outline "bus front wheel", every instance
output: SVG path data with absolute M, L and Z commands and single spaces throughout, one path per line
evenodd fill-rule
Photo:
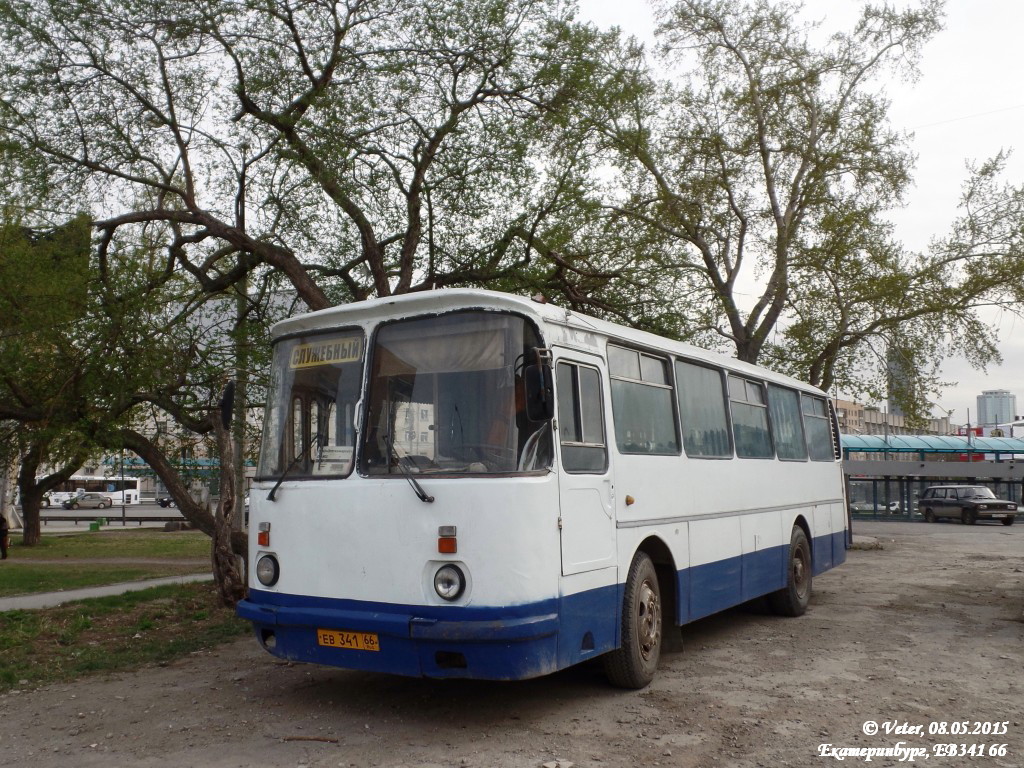
M 794 526 L 791 536 L 787 574 L 787 585 L 782 589 L 768 595 L 770 608 L 778 615 L 796 617 L 804 614 L 809 603 L 812 586 L 812 563 L 809 543 L 806 535 L 800 526 Z
M 638 689 L 646 687 L 654 678 L 659 660 L 662 646 L 662 612 L 659 582 L 653 563 L 646 553 L 638 552 L 633 559 L 625 586 L 622 610 L 621 631 L 621 646 L 603 656 L 606 675 L 612 684 L 623 688 Z

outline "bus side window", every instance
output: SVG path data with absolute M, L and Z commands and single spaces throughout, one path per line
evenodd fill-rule
M 609 372 L 616 443 L 621 453 L 679 455 L 679 449 L 672 389 L 666 360 L 630 349 L 608 345 Z
M 814 461 L 834 461 L 834 456 L 831 428 L 825 401 L 821 398 L 802 394 L 801 399 L 805 431 L 810 458 Z
M 721 370 L 678 360 L 675 365 L 677 386 L 677 394 L 682 424 L 684 449 L 689 457 L 732 458 L 733 453 Z
M 775 455 L 768 421 L 768 417 L 763 384 L 731 375 L 728 378 L 733 426 L 737 456 L 741 458 L 771 458 Z
M 599 372 L 594 368 L 567 363 L 559 363 L 556 372 L 557 399 L 559 434 L 563 466 L 567 472 L 603 473 L 607 466 L 607 449 L 605 441 L 603 411 Z
M 768 384 L 768 403 L 776 454 L 780 460 L 807 460 L 808 454 L 801 417 L 801 409 L 799 394 L 795 391 L 772 384 Z

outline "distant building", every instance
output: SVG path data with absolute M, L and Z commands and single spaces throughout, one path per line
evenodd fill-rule
M 888 395 L 887 402 L 889 415 L 903 417 L 907 415 L 903 408 L 903 403 L 915 402 L 918 389 L 916 367 L 911 356 L 906 354 L 899 347 L 890 347 L 888 352 L 886 365 L 888 384 Z
M 845 434 L 865 434 L 864 413 L 865 405 L 851 401 L 839 399 L 833 401 L 839 423 L 840 431 Z
M 896 413 L 851 401 L 834 398 L 833 403 L 835 407 L 841 433 L 855 435 L 879 435 L 920 434 L 943 435 L 951 434 L 952 429 L 948 415 L 938 418 L 929 419 L 924 425 L 912 428 L 908 426 L 906 417 L 901 413 Z
M 1008 423 L 1017 419 L 1017 413 L 1016 396 L 1006 389 L 984 391 L 977 398 L 977 418 L 976 423 L 981 426 L 991 426 Z

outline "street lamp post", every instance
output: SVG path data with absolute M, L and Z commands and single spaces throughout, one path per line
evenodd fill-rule
M 125 488 L 124 448 L 122 448 L 120 457 L 121 479 L 121 502 L 122 524 L 122 528 L 126 527 Z

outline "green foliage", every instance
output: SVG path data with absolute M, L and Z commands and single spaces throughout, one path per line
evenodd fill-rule
M 540 124 L 567 99 L 592 36 L 558 0 L 457 0 L 438 7 L 413 0 L 369 0 L 344 6 L 316 3 L 289 5 L 215 0 L 169 5 L 161 0 L 62 5 L 0 1 L 0 69 L 12 95 L 0 104 L 0 117 L 13 140 L 64 173 L 52 195 L 76 199 L 85 184 L 102 183 L 109 217 L 98 224 L 105 233 L 101 251 L 120 242 L 166 246 L 165 272 L 187 272 L 208 294 L 230 287 L 246 272 L 281 271 L 311 307 L 431 286 L 470 284 L 506 275 L 522 261 L 503 245 L 512 233 L 527 230 L 539 211 L 536 198 L 546 160 Z
M 9 211 L 0 222 L 0 332 L 4 341 L 0 348 L 0 365 L 16 383 L 6 394 L 15 406 L 52 408 L 52 394 L 66 385 L 70 374 L 82 360 L 82 351 L 73 343 L 77 328 L 86 314 L 90 281 L 89 260 L 90 223 L 86 216 L 79 216 L 60 227 L 44 231 L 33 230 L 24 226 L 14 211 Z
M 997 184 L 1000 158 L 975 170 L 965 194 L 966 217 L 925 256 L 902 252 L 883 218 L 909 184 L 913 161 L 905 135 L 890 125 L 882 86 L 890 78 L 912 78 L 923 46 L 942 26 L 941 0 L 923 0 L 902 10 L 865 6 L 855 27 L 823 40 L 795 2 L 686 0 L 658 3 L 660 62 L 670 79 L 653 74 L 637 41 L 579 24 L 560 0 L 454 0 L 441 6 L 413 0 L 367 0 L 351 4 L 144 0 L 64 3 L 0 0 L 1 162 L 26 210 L 89 210 L 96 218 L 87 263 L 81 257 L 83 219 L 26 233 L 17 219 L 3 226 L 14 253 L 0 268 L 25 271 L 29 254 L 78 258 L 74 277 L 65 272 L 51 281 L 29 274 L 25 295 L 1 295 L 24 339 L 0 350 L 18 371 L 0 397 L 0 415 L 57 431 L 44 442 L 50 455 L 71 455 L 83 445 L 141 450 L 167 473 L 183 470 L 179 448 L 210 450 L 208 412 L 229 371 L 250 372 L 249 402 L 263 399 L 268 326 L 303 303 L 310 308 L 415 290 L 465 285 L 543 294 L 567 306 L 706 345 L 727 346 L 741 359 L 772 364 L 823 386 L 867 393 L 893 390 L 888 361 L 895 357 L 915 371 L 905 401 L 920 409 L 938 385 L 935 364 L 949 353 L 968 353 L 978 365 L 994 357 L 993 337 L 975 313 L 983 302 L 1019 305 L 1019 192 Z M 170 420 L 179 425 L 146 441 L 137 427 Z
M 928 0 L 904 9 L 865 7 L 855 28 L 823 38 L 796 2 L 757 0 L 740 4 L 704 0 L 679 0 L 659 3 L 658 56 L 672 78 L 663 82 L 648 70 L 643 48 L 610 35 L 602 41 L 585 93 L 564 129 L 576 154 L 591 153 L 576 187 L 594 211 L 606 213 L 607 230 L 578 213 L 555 249 L 597 256 L 586 267 L 611 279 L 602 286 L 578 276 L 567 288 L 584 287 L 596 305 L 601 298 L 605 314 L 618 312 L 658 332 L 726 348 L 741 359 L 770 365 L 816 384 L 872 399 L 894 397 L 911 413 L 925 413 L 938 387 L 937 366 L 951 354 L 964 354 L 978 365 L 995 358 L 994 338 L 976 313 L 988 301 L 1011 301 L 1009 285 L 1019 287 L 1021 264 L 1008 244 L 996 260 L 983 253 L 988 237 L 1007 243 L 1022 220 L 1015 190 L 995 187 L 992 163 L 979 170 L 964 199 L 969 215 L 928 255 L 906 253 L 896 241 L 885 217 L 909 185 L 913 163 L 906 136 L 889 124 L 882 86 L 891 78 L 913 78 L 922 47 L 941 28 L 942 3 Z M 586 249 L 593 243 L 613 243 L 621 259 Z

